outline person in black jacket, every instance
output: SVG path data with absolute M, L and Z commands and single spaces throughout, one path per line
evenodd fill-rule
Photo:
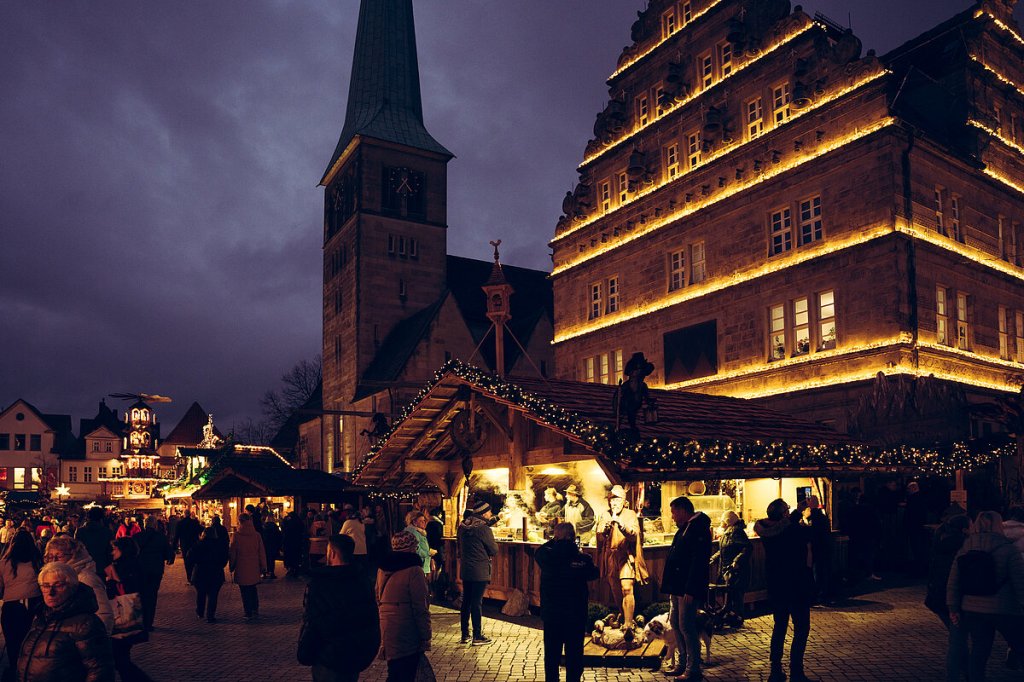
M 141 593 L 143 586 L 142 568 L 138 556 L 138 548 L 135 540 L 128 537 L 115 539 L 112 545 L 112 562 L 105 570 L 107 597 L 111 599 L 121 595 Z M 146 640 L 147 636 L 144 629 L 141 633 L 121 635 L 116 633 L 111 638 L 111 643 L 114 665 L 120 679 L 124 682 L 152 682 L 151 678 L 131 660 L 130 654 L 133 644 Z
M 670 504 L 672 517 L 678 528 L 665 563 L 661 591 L 671 596 L 670 603 L 670 622 L 677 633 L 677 641 L 682 644 L 680 665 L 668 674 L 673 675 L 683 674 L 678 680 L 694 681 L 703 679 L 700 662 L 700 643 L 696 622 L 697 610 L 706 603 L 709 583 L 709 566 L 711 554 L 711 521 L 703 512 L 696 512 L 692 501 L 685 497 L 676 497 Z
M 222 541 L 212 525 L 202 531 L 199 542 L 192 547 L 187 557 L 192 568 L 190 579 L 196 590 L 196 613 L 198 618 L 206 617 L 208 623 L 216 623 L 216 611 L 219 592 L 224 582 L 224 567 L 228 564 L 229 556 L 227 544 Z
M 766 582 L 774 621 L 770 647 L 771 672 L 767 682 L 786 682 L 786 676 L 782 667 L 782 655 L 790 617 L 793 622 L 793 635 L 790 654 L 790 682 L 812 682 L 804 673 L 803 658 L 810 630 L 810 608 L 815 589 L 812 568 L 811 544 L 812 540 L 810 527 L 800 524 L 802 509 L 790 514 L 790 507 L 783 499 L 777 499 L 768 505 L 766 518 L 756 522 L 754 528 L 764 547 Z
M 85 525 L 76 530 L 75 537 L 80 543 L 84 545 L 95 563 L 97 572 L 102 578 L 105 567 L 111 563 L 111 543 L 114 539 L 114 535 L 104 521 L 104 509 L 100 507 L 91 507 L 88 512 L 88 520 Z
M 202 530 L 202 526 L 192 515 L 191 510 L 186 510 L 184 517 L 178 523 L 175 536 L 173 539 L 173 545 L 175 549 L 180 547 L 182 556 L 184 561 L 186 580 L 191 581 L 192 565 L 188 558 L 189 551 L 196 543 Z
M 141 570 L 139 591 L 142 604 L 144 629 L 148 632 L 152 631 L 159 588 L 162 581 L 165 565 L 172 562 L 175 555 L 167 537 L 161 529 L 156 516 L 149 516 L 145 521 L 145 529 L 134 538 L 139 550 L 138 557 Z
M 300 664 L 312 666 L 313 681 L 356 682 L 360 673 L 371 664 L 380 647 L 380 629 L 378 609 L 372 587 L 365 579 L 362 569 L 353 563 L 355 545 L 353 539 L 346 535 L 335 535 L 329 538 L 326 559 L 328 566 L 314 570 L 304 596 L 304 609 L 296 656 Z
M 575 542 L 575 529 L 572 523 L 563 522 L 555 526 L 553 539 L 547 542 L 536 551 L 535 560 L 541 571 L 541 615 L 544 625 L 544 661 L 546 682 L 559 682 L 559 663 L 564 646 L 566 662 L 566 682 L 580 682 L 583 672 L 583 643 L 587 626 L 588 581 L 596 580 L 600 574 L 590 557 L 580 551 Z
M 743 626 L 744 597 L 750 581 L 750 569 L 752 545 L 745 531 L 745 524 L 734 511 L 728 511 L 723 514 L 721 524 L 723 531 L 719 541 L 719 550 L 711 559 L 711 563 L 718 562 L 718 582 L 727 586 L 726 611 L 722 622 L 737 627 Z

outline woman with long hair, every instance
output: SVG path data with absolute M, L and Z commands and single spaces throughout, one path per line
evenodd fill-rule
M 4 636 L 9 666 L 3 673 L 4 682 L 16 679 L 17 662 L 22 642 L 31 625 L 32 613 L 43 599 L 36 579 L 43 562 L 31 533 L 20 529 L 13 537 L 0 560 L 0 596 L 4 600 L 0 613 L 0 627 Z
M 137 542 L 129 536 L 115 539 L 111 544 L 112 550 L 112 563 L 105 568 L 105 574 L 108 598 L 112 599 L 120 595 L 139 593 L 142 586 L 141 566 L 139 562 Z M 143 632 L 126 636 L 112 635 L 111 642 L 115 668 L 123 682 L 150 682 L 151 678 L 147 674 L 131 661 L 130 654 L 131 648 L 136 642 L 145 641 L 147 635 Z
M 190 582 L 196 587 L 196 613 L 198 618 L 206 618 L 207 623 L 215 623 L 219 591 L 225 581 L 224 569 L 229 560 L 227 546 L 219 540 L 218 534 L 211 526 L 202 531 L 199 542 L 189 550 L 188 557 L 193 567 Z

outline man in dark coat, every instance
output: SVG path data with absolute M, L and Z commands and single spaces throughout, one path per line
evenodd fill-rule
M 802 523 L 810 529 L 812 547 L 813 563 L 812 569 L 816 588 L 816 596 L 819 603 L 830 604 L 834 602 L 834 593 L 832 577 L 832 563 L 833 541 L 830 520 L 821 508 L 819 500 L 816 496 L 812 495 L 807 498 L 805 509 L 802 513 Z
M 587 582 L 598 579 L 599 571 L 589 556 L 581 552 L 575 542 L 575 529 L 573 524 L 564 522 L 555 525 L 553 538 L 536 551 L 535 560 L 541 571 L 540 591 L 541 595 L 541 615 L 544 625 L 544 658 L 546 682 L 559 682 L 559 664 L 563 648 L 566 654 L 566 682 L 580 682 L 583 672 L 583 641 L 586 634 L 588 591 Z
M 761 539 L 765 554 L 765 570 L 768 593 L 774 621 L 770 647 L 771 672 L 767 682 L 786 682 L 786 676 L 781 664 L 786 634 L 790 618 L 793 622 L 793 635 L 790 654 L 790 682 L 813 682 L 804 674 L 803 659 L 810 630 L 810 607 L 814 593 L 811 545 L 812 539 L 810 527 L 800 523 L 802 508 L 790 515 L 790 507 L 783 499 L 777 499 L 768 505 L 766 518 L 755 522 L 754 530 Z
M 186 580 L 191 582 L 192 565 L 188 558 L 189 551 L 196 543 L 202 530 L 200 523 L 193 517 L 190 510 L 186 510 L 182 519 L 178 523 L 175 536 L 173 539 L 173 546 L 176 548 L 180 547 L 184 562 Z
M 356 682 L 359 674 L 371 664 L 380 647 L 380 631 L 378 609 L 372 588 L 364 576 L 361 568 L 353 563 L 355 544 L 351 537 L 344 535 L 335 535 L 329 538 L 326 558 L 327 566 L 315 570 L 305 592 L 303 619 L 299 637 L 297 655 L 299 663 L 312 666 L 312 680 L 317 681 Z
M 308 532 L 305 525 L 295 512 L 290 512 L 282 522 L 282 540 L 283 560 L 287 577 L 294 577 L 302 570 L 303 559 L 308 547 Z
M 104 521 L 104 509 L 100 507 L 91 507 L 88 512 L 88 522 L 76 531 L 75 537 L 87 550 L 95 562 L 97 574 L 103 577 L 106 566 L 111 563 L 111 543 L 114 539 L 114 535 Z
M 484 591 L 491 578 L 491 558 L 497 554 L 497 546 L 489 522 L 492 516 L 489 504 L 481 501 L 475 504 L 467 510 L 466 517 L 460 525 L 457 534 L 461 560 L 461 577 L 463 584 L 463 601 L 460 615 L 463 644 L 484 645 L 491 643 L 491 639 L 483 635 L 482 628 L 482 603 Z M 470 637 L 470 620 L 472 620 L 473 636 Z
M 165 565 L 172 562 L 175 555 L 167 537 L 161 529 L 156 516 L 150 516 L 145 521 L 145 529 L 134 538 L 139 548 L 140 580 L 140 595 L 143 613 L 143 625 L 146 632 L 152 631 L 159 588 L 162 581 Z
M 697 610 L 706 603 L 709 583 L 709 566 L 711 554 L 711 520 L 702 512 L 696 512 L 692 501 L 685 497 L 676 497 L 670 504 L 672 517 L 678 528 L 665 563 L 661 591 L 671 596 L 670 621 L 677 634 L 677 641 L 682 644 L 680 665 L 669 674 L 676 675 L 683 673 L 677 680 L 695 681 L 703 679 L 700 662 L 700 642 L 696 622 Z

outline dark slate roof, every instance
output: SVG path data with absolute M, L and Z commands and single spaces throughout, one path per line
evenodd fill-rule
M 335 163 L 355 136 L 360 135 L 437 153 L 452 158 L 453 154 L 435 140 L 424 127 L 417 56 L 412 0 L 363 0 L 360 9 L 345 124 L 335 150 L 321 180 L 323 185 Z
M 197 499 L 215 499 L 250 494 L 299 495 L 308 500 L 317 498 L 329 499 L 349 489 L 349 484 L 343 479 L 318 470 L 296 469 L 282 459 L 271 449 L 250 449 L 228 446 L 217 451 L 206 450 L 205 453 L 220 452 L 219 456 L 215 454 L 211 465 L 195 477 L 207 482 L 192 496 Z
M 486 297 L 481 287 L 487 283 L 494 283 L 494 262 L 448 255 L 447 260 L 447 289 L 436 302 L 399 322 L 387 336 L 362 377 L 353 400 L 358 400 L 379 391 L 381 382 L 392 382 L 398 378 L 418 345 L 426 336 L 448 297 L 452 295 L 475 344 L 479 344 L 493 326 L 486 314 Z M 553 299 L 551 283 L 546 272 L 502 264 L 499 272 L 514 291 L 510 300 L 512 318 L 508 325 L 517 340 L 526 348 L 537 324 L 546 313 L 553 320 Z M 506 374 L 510 371 L 522 354 L 517 343 L 505 331 L 505 354 Z M 496 362 L 493 343 L 484 343 L 477 362 L 493 369 Z
M 200 443 L 203 438 L 203 427 L 208 423 L 208 414 L 198 402 L 193 402 L 181 419 L 164 440 L 164 444 L 183 444 L 194 445 Z M 218 437 L 224 438 L 215 425 L 214 432 Z
M 60 414 L 49 414 L 43 413 L 29 402 L 22 399 L 21 402 L 54 432 L 54 445 L 51 452 L 60 455 L 73 455 L 77 449 L 77 445 L 72 428 L 72 419 L 70 415 Z M 0 411 L 6 413 L 6 409 Z
M 505 280 L 514 290 L 510 300 L 511 319 L 508 326 L 520 344 L 526 347 L 539 320 L 546 314 L 550 320 L 554 319 L 552 286 L 546 272 L 502 264 L 501 270 Z M 447 263 L 447 284 L 453 295 L 476 343 L 480 342 L 491 327 L 491 322 L 486 313 L 486 298 L 481 287 L 490 280 L 494 266 L 493 262 L 448 255 Z M 506 374 L 510 371 L 521 355 L 519 347 L 506 332 L 505 346 Z M 495 366 L 494 343 L 486 343 L 481 348 L 480 352 L 486 365 L 491 368 Z M 475 364 L 481 364 L 478 360 L 474 359 Z
M 404 319 L 396 325 L 383 341 L 374 358 L 362 376 L 353 401 L 361 399 L 381 390 L 379 382 L 389 382 L 397 379 L 420 341 L 426 336 L 431 325 L 437 316 L 450 293 L 447 291 L 433 304 Z

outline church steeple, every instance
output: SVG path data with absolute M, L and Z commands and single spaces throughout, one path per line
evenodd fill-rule
M 443 155 L 450 158 L 454 155 L 434 139 L 424 127 L 413 14 L 412 0 L 362 0 L 360 9 L 345 124 L 337 145 L 320 184 L 327 186 L 344 152 L 356 135 L 369 137 Z

